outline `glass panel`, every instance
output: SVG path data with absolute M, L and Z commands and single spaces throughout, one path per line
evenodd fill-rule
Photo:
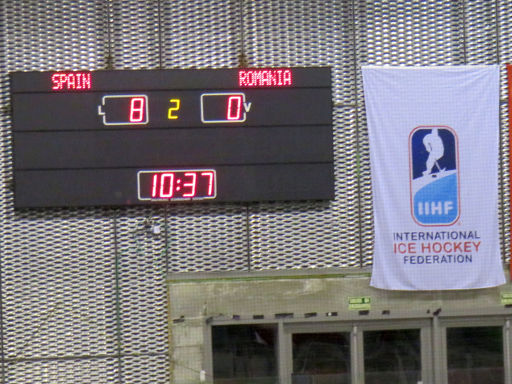
M 350 384 L 350 335 L 347 331 L 346 333 L 318 333 L 296 334 L 292 335 L 293 351 L 293 367 L 292 384 Z
M 420 329 L 413 329 L 411 330 L 390 330 L 364 331 L 364 354 L 365 384 L 416 384 L 421 381 L 421 352 Z
M 447 328 L 447 335 L 448 380 L 449 384 L 475 384 L 479 383 L 494 384 L 500 384 L 504 383 L 504 360 L 502 339 L 503 341 L 502 327 L 464 327 L 460 328 Z
M 230 325 L 228 326 L 216 326 L 212 328 L 213 363 L 214 379 L 215 384 L 278 384 L 277 369 L 277 327 L 273 325 Z

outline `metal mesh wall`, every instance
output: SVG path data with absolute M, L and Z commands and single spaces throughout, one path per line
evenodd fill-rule
M 501 139 L 500 154 L 502 161 L 500 161 L 500 181 L 502 196 L 502 235 L 503 254 L 505 261 L 510 262 L 510 235 L 511 231 L 510 224 L 511 219 L 510 214 L 510 201 L 511 197 L 510 190 L 510 164 L 506 160 L 510 156 L 508 124 L 509 119 L 507 106 L 506 105 L 508 93 L 506 89 L 506 76 L 505 69 L 503 66 L 501 74 L 501 98 L 502 102 L 501 113 Z M 497 63 L 512 63 L 512 8 L 509 1 L 499 1 L 495 6 L 496 17 L 490 24 L 494 27 L 496 39 L 496 55 L 498 59 Z
M 512 59 L 512 9 L 508 1 L 417 0 L 413 1 L 319 0 L 63 0 L 57 1 L 5 0 L 0 3 L 0 115 L 1 133 L 0 152 L 1 320 L 2 383 L 169 383 L 175 363 L 170 357 L 165 278 L 167 272 L 223 271 L 368 266 L 372 263 L 372 210 L 368 140 L 359 67 L 366 64 L 422 65 L 506 63 Z M 329 202 L 294 202 L 239 204 L 183 205 L 156 207 L 65 209 L 14 211 L 12 202 L 12 150 L 10 129 L 8 72 L 26 70 L 177 68 L 235 67 L 240 64 L 252 66 L 331 66 L 333 71 L 333 116 L 336 200 Z M 509 255 L 510 198 L 505 74 L 502 70 L 501 185 L 501 223 L 503 255 Z
M 39 382 L 43 383 L 83 381 L 98 377 L 97 382 L 107 382 L 116 376 L 114 359 L 95 360 L 95 356 L 107 356 L 116 354 L 116 332 L 115 287 L 112 220 L 108 212 L 102 209 L 14 212 L 12 202 L 12 186 L 10 125 L 8 113 L 2 116 L 2 139 L 1 240 L 2 252 L 1 267 L 2 299 L 3 382 L 16 383 Z M 2 107 L 4 112 L 8 111 L 8 94 L 7 71 L 32 70 L 99 68 L 104 66 L 106 30 L 106 3 L 97 1 L 25 2 L 2 2 L 1 14 L 2 42 Z

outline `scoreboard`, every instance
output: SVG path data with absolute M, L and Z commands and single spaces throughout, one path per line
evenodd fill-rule
M 16 208 L 47 207 L 104 206 L 198 202 L 242 202 L 280 200 L 322 200 L 334 198 L 331 74 L 329 68 L 209 69 L 34 72 L 10 73 L 14 164 L 14 198 Z

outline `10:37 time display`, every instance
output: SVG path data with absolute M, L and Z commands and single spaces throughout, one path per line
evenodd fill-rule
M 193 200 L 216 199 L 216 171 L 213 169 L 190 169 L 188 170 L 142 170 L 137 173 L 138 189 L 138 199 L 142 201 L 147 200 L 157 201 L 182 200 Z

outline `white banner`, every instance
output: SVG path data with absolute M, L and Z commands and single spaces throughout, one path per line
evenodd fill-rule
M 437 290 L 482 288 L 505 284 L 505 278 L 501 260 L 498 227 L 498 159 L 499 137 L 499 66 L 428 67 L 424 68 L 367 66 L 362 69 L 370 145 L 375 236 L 374 259 L 371 285 L 378 288 L 397 290 Z

